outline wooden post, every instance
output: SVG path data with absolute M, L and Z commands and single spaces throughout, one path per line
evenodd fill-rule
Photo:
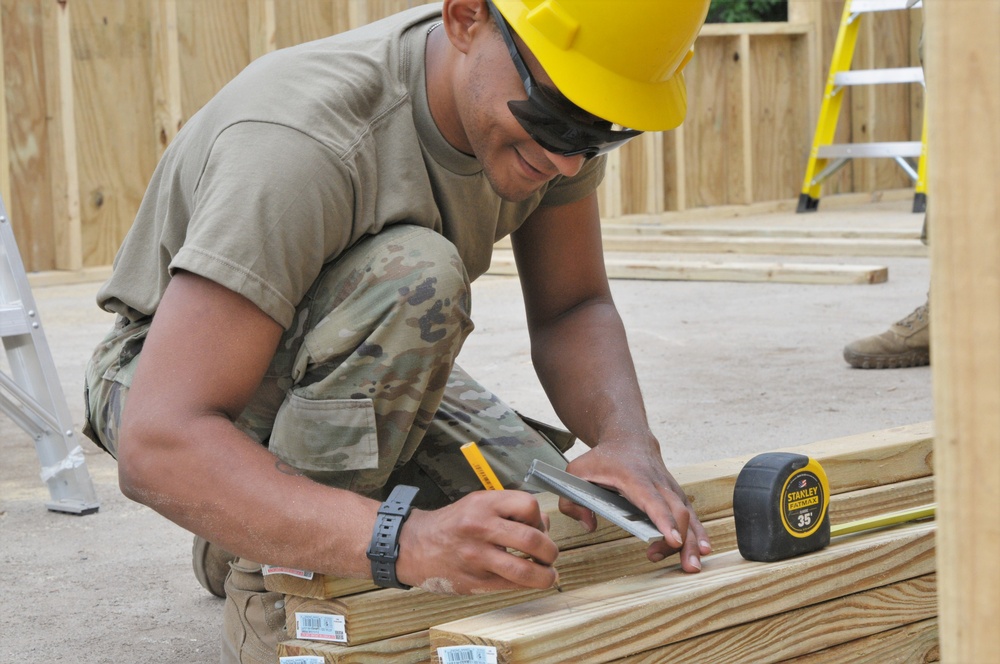
M 75 95 L 73 81 L 73 57 L 70 26 L 70 2 L 52 2 L 43 4 L 45 52 L 45 64 L 50 123 L 50 159 L 56 267 L 56 269 L 77 271 L 83 268 L 82 243 L 82 224 L 79 175 L 77 160 Z
M 932 263 L 931 306 L 932 358 L 936 420 L 935 460 L 939 509 L 938 563 L 941 658 L 944 662 L 995 662 L 1000 644 L 1000 569 L 996 564 L 1000 541 L 1000 278 L 1000 229 L 995 216 L 1000 206 L 1000 134 L 997 117 L 1000 112 L 1000 55 L 995 36 L 1000 33 L 1000 0 L 965 2 L 929 0 L 925 5 L 929 169 L 928 192 Z
M 0 196 L 6 202 L 11 200 L 9 147 L 7 114 L 6 93 L 0 100 Z M 3 47 L 3 31 L 2 12 L 0 12 L 0 91 L 6 92 L 5 68 L 2 63 Z
M 248 5 L 249 27 L 249 51 L 251 60 L 273 51 L 277 48 L 276 29 L 276 10 L 274 0 L 250 0 Z
M 154 129 L 158 158 L 163 152 L 179 131 L 183 123 L 181 92 L 181 67 L 178 41 L 177 10 L 176 0 L 153 0 L 150 13 L 152 45 L 154 106 L 156 126 Z

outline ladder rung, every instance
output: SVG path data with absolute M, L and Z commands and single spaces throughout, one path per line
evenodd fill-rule
M 0 338 L 25 334 L 30 331 L 28 322 L 23 308 L 19 306 L 0 305 Z
M 882 69 L 842 71 L 834 75 L 834 85 L 839 86 L 903 83 L 924 83 L 923 67 L 906 67 Z
M 864 13 L 884 11 L 891 11 L 908 9 L 909 0 L 852 0 L 851 9 L 851 13 Z M 911 8 L 918 8 L 922 7 L 922 2 L 919 2 Z
M 818 158 L 848 158 L 901 157 L 921 157 L 922 145 L 918 140 L 910 142 L 879 142 L 848 144 L 833 144 L 818 147 L 817 154 Z

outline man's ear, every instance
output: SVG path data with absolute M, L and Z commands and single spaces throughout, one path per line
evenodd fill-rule
M 488 24 L 491 19 L 485 0 L 444 0 L 442 11 L 443 26 L 453 46 L 463 53 L 467 53 L 469 49 L 474 36 Z

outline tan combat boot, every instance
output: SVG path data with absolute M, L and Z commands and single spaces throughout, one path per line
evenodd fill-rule
M 230 563 L 237 557 L 232 554 L 196 535 L 194 539 L 192 551 L 192 563 L 195 576 L 201 585 L 212 594 L 218 597 L 225 598 L 224 582 L 230 570 Z
M 886 369 L 922 366 L 930 364 L 929 333 L 929 303 L 925 303 L 881 334 L 860 339 L 848 344 L 844 349 L 844 358 L 852 367 L 864 369 Z

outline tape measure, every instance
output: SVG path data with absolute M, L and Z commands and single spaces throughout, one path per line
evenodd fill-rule
M 738 547 L 742 556 L 748 560 L 771 562 L 784 559 L 826 547 L 830 540 L 830 526 L 828 516 L 830 493 L 827 477 L 820 464 L 808 456 L 791 453 L 774 452 L 761 454 L 751 459 L 743 468 L 737 478 L 733 498 L 733 507 Z

